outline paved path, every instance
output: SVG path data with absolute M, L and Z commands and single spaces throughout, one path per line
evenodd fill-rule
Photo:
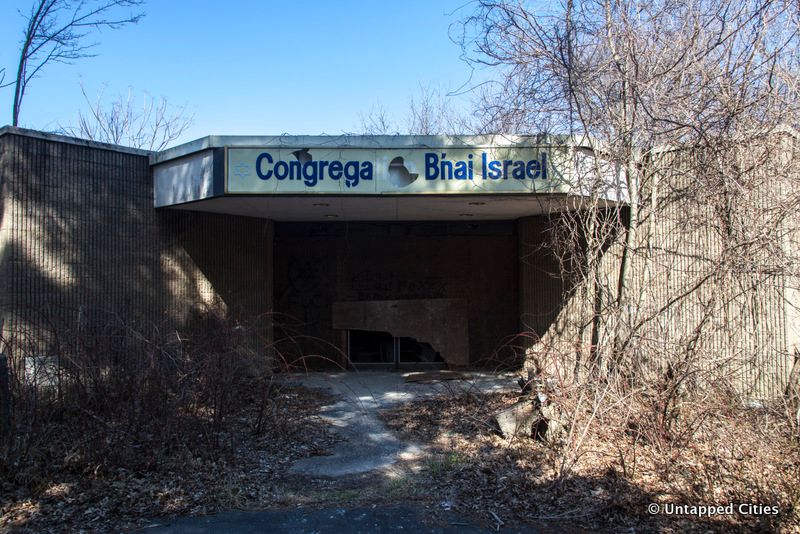
M 284 379 L 290 382 L 298 382 L 307 387 L 325 389 L 339 399 L 334 403 L 322 408 L 320 415 L 331 424 L 343 440 L 335 446 L 330 455 L 304 458 L 294 464 L 289 473 L 317 477 L 336 477 L 358 474 L 389 467 L 399 460 L 413 460 L 422 456 L 424 452 L 417 444 L 403 442 L 388 430 L 378 417 L 378 412 L 397 404 L 440 394 L 453 394 L 473 390 L 489 391 L 510 389 L 514 384 L 512 376 L 470 372 L 471 380 L 450 380 L 426 384 L 405 382 L 406 373 L 394 372 L 363 372 L 317 373 L 286 375 Z
M 378 412 L 397 404 L 441 394 L 456 394 L 469 391 L 502 391 L 515 388 L 514 376 L 471 372 L 472 380 L 452 380 L 426 384 L 405 382 L 406 372 L 339 372 L 281 375 L 284 383 L 298 383 L 307 387 L 327 390 L 337 399 L 331 404 L 322 408 L 320 415 L 332 424 L 336 432 L 343 438 L 328 455 L 301 459 L 290 468 L 289 474 L 299 478 L 334 479 L 388 471 L 398 460 L 412 460 L 424 456 L 425 452 L 419 445 L 402 441 L 385 427 L 378 417 Z M 249 533 L 257 532 L 310 534 L 315 533 L 357 534 L 379 532 L 440 533 L 486 533 L 495 531 L 483 529 L 458 516 L 452 511 L 439 508 L 430 509 L 420 505 L 393 504 L 389 505 L 348 508 L 296 508 L 248 512 L 233 511 L 211 516 L 182 518 L 164 521 L 147 528 L 142 532 L 162 534 Z M 503 528 L 503 532 L 535 532 L 531 530 L 519 531 Z

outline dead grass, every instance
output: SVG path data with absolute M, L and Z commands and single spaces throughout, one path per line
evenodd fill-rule
M 62 458 L 60 465 L 53 465 L 36 481 L 26 479 L 23 472 L 14 480 L 4 480 L 0 489 L 0 529 L 18 532 L 115 531 L 141 526 L 146 518 L 189 514 L 193 515 L 210 513 L 227 509 L 270 506 L 284 498 L 279 480 L 288 466 L 299 458 L 321 454 L 336 440 L 325 423 L 315 416 L 319 406 L 331 398 L 323 392 L 297 387 L 276 388 L 270 400 L 270 418 L 260 434 L 253 431 L 258 416 L 260 391 L 253 389 L 244 392 L 239 409 L 229 417 L 224 429 L 217 433 L 208 433 L 209 424 L 196 425 L 198 434 L 184 437 L 180 444 L 163 443 L 154 438 L 161 434 L 154 431 L 149 441 L 145 431 L 129 446 L 140 453 L 112 458 L 91 468 L 74 469 L 70 462 L 70 452 L 81 445 L 80 436 L 105 436 L 108 429 L 92 427 L 91 419 L 76 414 L 49 430 L 51 447 L 64 452 L 50 451 L 47 456 Z
M 324 453 L 337 439 L 315 413 L 332 399 L 323 392 L 288 386 L 274 388 L 262 413 L 263 383 L 255 382 L 239 392 L 234 408 L 216 433 L 208 421 L 184 425 L 197 433 L 176 442 L 164 444 L 155 428 L 148 437 L 147 426 L 128 445 L 127 453 L 90 465 L 78 460 L 81 444 L 109 436 L 109 423 L 75 413 L 49 429 L 50 450 L 42 453 L 49 458 L 60 458 L 35 480 L 21 473 L 0 483 L 0 529 L 22 532 L 116 531 L 143 526 L 145 518 L 179 515 L 197 515 L 238 508 L 266 508 L 285 505 L 323 506 L 410 501 L 464 513 L 485 522 L 494 514 L 508 524 L 527 522 L 553 529 L 568 525 L 593 531 L 796 531 L 800 501 L 800 447 L 785 419 L 772 410 L 741 410 L 732 403 L 684 405 L 669 437 L 662 433 L 644 396 L 622 404 L 610 403 L 595 411 L 566 394 L 558 401 L 575 413 L 572 436 L 558 442 L 542 442 L 520 437 L 509 441 L 492 433 L 488 416 L 517 400 L 516 394 L 470 394 L 417 401 L 383 412 L 382 417 L 391 429 L 414 442 L 431 444 L 431 453 L 420 472 L 392 479 L 370 476 L 351 481 L 310 481 L 285 476 L 288 465 L 302 457 Z M 689 504 L 751 503 L 779 506 L 779 516 L 717 516 L 709 518 L 650 516 L 646 506 L 653 502 Z
M 455 509 L 485 517 L 492 511 L 505 520 L 528 521 L 567 520 L 591 530 L 728 531 L 798 531 L 800 497 L 800 445 L 778 413 L 767 410 L 743 410 L 723 405 L 716 411 L 706 406 L 684 406 L 681 421 L 694 430 L 689 439 L 654 439 L 648 428 L 647 408 L 629 401 L 625 406 L 599 410 L 590 421 L 588 409 L 577 415 L 574 435 L 556 444 L 520 438 L 509 441 L 492 433 L 485 422 L 492 413 L 518 399 L 515 394 L 489 394 L 422 400 L 384 412 L 381 416 L 390 428 L 410 439 L 433 444 L 435 455 L 424 472 L 431 492 L 449 499 Z M 647 504 L 668 502 L 686 504 L 750 503 L 779 506 L 780 515 L 716 516 L 710 518 L 678 517 L 648 514 Z M 586 432 L 578 447 L 573 436 Z M 702 418 L 703 425 L 691 425 L 692 418 Z M 565 469 L 565 458 L 570 460 L 569 469 Z

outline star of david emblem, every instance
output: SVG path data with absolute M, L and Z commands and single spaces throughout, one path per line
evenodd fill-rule
M 240 162 L 234 166 L 234 173 L 237 177 L 244 178 L 250 176 L 250 168 L 246 163 Z

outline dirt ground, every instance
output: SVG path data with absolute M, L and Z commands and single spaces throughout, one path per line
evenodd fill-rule
M 575 428 L 587 433 L 579 448 L 565 438 L 551 442 L 524 437 L 507 440 L 494 433 L 488 423 L 491 414 L 519 400 L 515 392 L 421 400 L 383 413 L 387 425 L 401 435 L 431 444 L 431 456 L 425 469 L 404 487 L 412 493 L 437 495 L 455 509 L 478 516 L 494 510 L 508 524 L 563 522 L 573 528 L 594 531 L 664 532 L 753 531 L 800 532 L 800 448 L 796 436 L 790 436 L 775 413 L 763 412 L 719 414 L 716 420 L 707 420 L 698 435 L 675 450 L 667 450 L 663 443 L 646 442 L 631 432 L 618 432 L 621 422 L 613 419 L 620 414 L 601 414 L 596 425 Z M 698 517 L 693 512 L 668 514 L 670 504 L 717 504 L 745 505 L 750 514 L 721 513 Z
M 272 423 L 261 434 L 253 431 L 258 409 L 257 397 L 231 418 L 222 433 L 200 437 L 208 441 L 201 454 L 184 449 L 166 450 L 155 465 L 106 468 L 100 464 L 91 472 L 71 470 L 66 457 L 63 465 L 55 467 L 47 478 L 39 480 L 3 480 L 0 487 L 0 531 L 27 532 L 101 532 L 130 530 L 146 525 L 153 517 L 207 514 L 230 509 L 268 507 L 296 502 L 295 494 L 280 481 L 287 468 L 299 458 L 324 453 L 337 438 L 316 415 L 317 409 L 329 399 L 324 392 L 297 387 L 283 388 L 274 398 Z M 59 429 L 53 429 L 54 440 L 58 441 Z
M 654 443 L 639 443 L 631 450 L 632 436 L 615 431 L 611 419 L 593 427 L 574 456 L 567 455 L 562 444 L 523 438 L 507 440 L 493 433 L 487 421 L 490 414 L 518 399 L 515 393 L 469 394 L 417 400 L 381 412 L 384 423 L 400 436 L 428 446 L 428 454 L 421 458 L 398 463 L 383 471 L 338 478 L 314 478 L 289 474 L 288 469 L 297 459 L 326 453 L 338 438 L 316 413 L 329 399 L 323 391 L 289 386 L 278 393 L 273 407 L 278 423 L 261 434 L 253 433 L 254 406 L 245 406 L 209 447 L 209 454 L 194 456 L 180 450 L 171 451 L 160 464 L 144 469 L 120 469 L 83 472 L 58 471 L 59 475 L 30 486 L 3 480 L 0 508 L 0 529 L 14 532 L 125 531 L 159 523 L 160 518 L 206 514 L 235 509 L 245 510 L 306 507 L 352 507 L 403 503 L 424 506 L 430 510 L 455 511 L 483 526 L 503 530 L 534 522 L 539 530 L 578 532 L 585 531 L 798 531 L 800 460 L 797 441 L 774 426 L 770 443 L 763 440 L 765 426 L 775 424 L 769 414 L 753 412 L 745 418 L 723 415 L 708 424 L 703 436 L 688 450 L 665 450 Z M 717 515 L 705 518 L 648 513 L 648 505 L 732 502 L 778 506 L 779 515 Z

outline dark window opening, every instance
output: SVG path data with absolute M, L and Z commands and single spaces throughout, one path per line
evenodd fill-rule
M 390 366 L 401 366 L 432 365 L 444 367 L 445 362 L 441 356 L 429 343 L 421 342 L 409 337 L 395 337 L 386 332 L 355 330 L 348 330 L 348 348 L 350 363 L 356 366 L 364 366 L 375 365 L 383 367 Z
M 423 342 L 419 342 L 413 338 L 405 337 L 402 337 L 398 339 L 399 364 L 410 363 L 422 363 L 426 364 L 439 363 L 445 363 L 441 356 L 430 344 Z
M 351 363 L 356 364 L 393 364 L 395 361 L 394 348 L 394 338 L 391 334 L 384 332 L 380 332 L 356 330 L 351 330 L 349 337 L 349 355 Z

